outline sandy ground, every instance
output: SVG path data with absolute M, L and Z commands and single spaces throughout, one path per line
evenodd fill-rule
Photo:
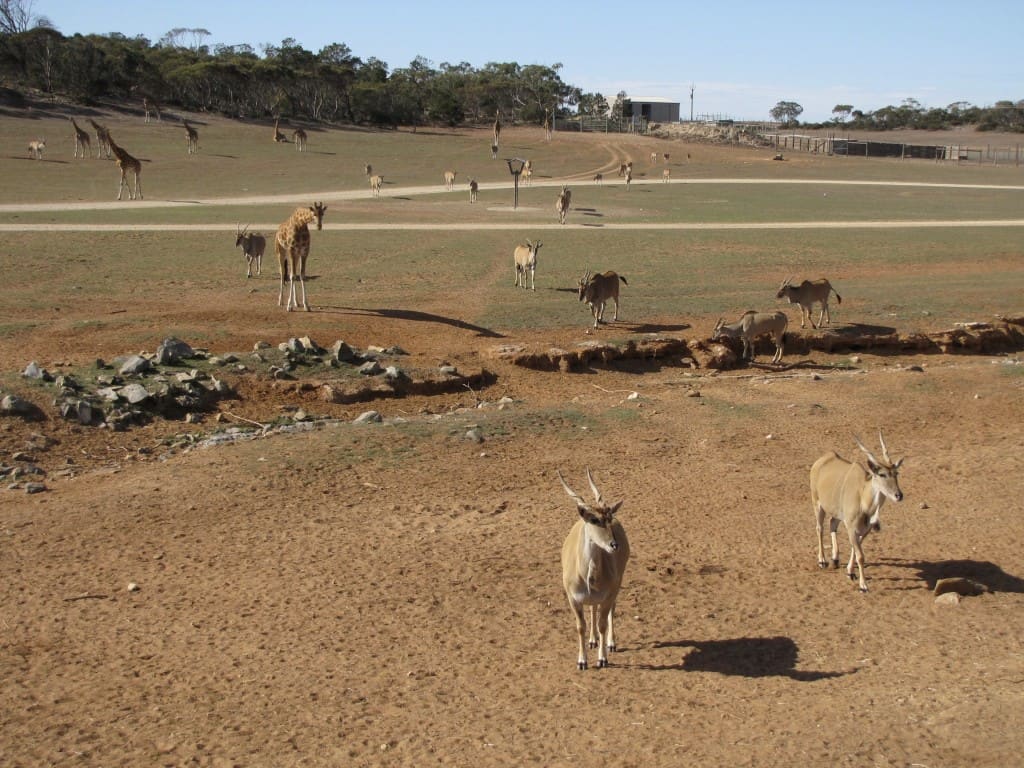
M 182 424 L 159 424 L 115 435 L 54 420 L 0 423 L 2 462 L 33 462 L 46 471 L 46 493 L 0 492 L 0 764 L 7 766 L 689 765 L 1006 766 L 1020 762 L 1024 710 L 1024 556 L 1020 551 L 1024 382 L 1018 356 L 862 356 L 849 370 L 829 367 L 846 356 L 816 355 L 785 373 L 753 368 L 714 375 L 665 359 L 569 373 L 530 371 L 493 359 L 496 342 L 462 326 L 367 315 L 352 342 L 399 336 L 415 362 L 447 358 L 493 369 L 498 382 L 485 390 L 330 408 L 297 388 L 236 382 L 244 398 L 223 406 L 237 416 L 263 422 L 296 405 L 339 419 L 316 430 L 188 451 L 153 448 Z M 619 649 L 607 669 L 576 670 L 575 630 L 560 584 L 559 550 L 578 512 L 557 481 L 557 469 L 582 492 L 588 465 L 607 499 L 624 501 L 620 516 L 633 548 L 616 614 Z M 899 478 L 906 500 L 882 508 L 882 530 L 866 540 L 868 594 L 861 594 L 841 570 L 818 570 L 807 477 L 811 463 L 828 449 L 855 458 L 854 433 L 875 449 L 880 426 L 894 458 L 907 457 Z M 937 604 L 931 589 L 945 576 L 972 577 L 989 591 L 952 605 Z M 580 327 L 552 334 L 523 333 L 507 342 L 574 345 Z M 39 332 L 32 351 L 42 361 L 68 356 L 59 339 Z M 372 405 L 386 417 L 385 424 L 352 426 L 350 419 Z M 88 328 L 81 330 L 74 348 L 89 350 Z M 164 323 L 155 307 L 150 322 L 157 337 Z

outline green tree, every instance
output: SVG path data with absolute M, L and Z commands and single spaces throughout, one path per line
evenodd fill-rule
M 781 123 L 792 124 L 796 124 L 799 116 L 803 111 L 803 107 L 796 102 L 788 101 L 780 101 L 771 109 L 769 113 L 773 120 Z
M 834 115 L 837 122 L 844 122 L 849 119 L 851 114 L 853 111 L 853 106 L 846 104 L 836 104 L 832 110 L 832 114 Z

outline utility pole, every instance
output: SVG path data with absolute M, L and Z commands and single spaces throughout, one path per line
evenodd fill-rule
M 693 83 L 691 83 L 690 90 L 690 102 L 691 106 L 690 111 L 690 122 L 693 122 L 694 116 L 694 93 L 695 87 Z

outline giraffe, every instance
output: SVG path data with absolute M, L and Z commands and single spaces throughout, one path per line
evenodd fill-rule
M 286 308 L 288 312 L 298 307 L 295 282 L 297 276 L 302 288 L 302 306 L 307 311 L 311 311 L 306 298 L 305 283 L 305 268 L 310 246 L 309 224 L 315 221 L 317 230 L 322 230 L 322 218 L 328 206 L 316 201 L 313 206 L 306 208 L 297 208 L 289 218 L 278 227 L 275 239 L 275 248 L 278 259 L 280 275 L 279 306 L 282 306 L 286 278 L 289 282 L 289 297 Z
M 501 130 L 500 110 L 496 110 L 496 115 L 493 127 L 493 138 L 492 149 L 498 148 L 499 138 Z
M 187 151 L 189 155 L 197 153 L 198 149 L 198 132 L 195 127 L 190 124 L 187 120 L 183 119 L 183 125 L 186 131 L 187 143 Z
M 76 159 L 81 151 L 81 157 L 84 158 L 91 156 L 91 140 L 87 131 L 79 127 L 74 118 L 69 116 L 71 122 L 75 133 L 75 141 L 74 156 Z
M 130 201 L 137 197 L 141 200 L 143 196 L 140 183 L 141 167 L 140 161 L 131 155 L 115 143 L 111 135 L 107 131 L 107 138 L 110 147 L 115 156 L 120 172 L 119 190 L 117 199 L 121 200 L 124 189 L 128 189 Z M 134 192 L 128 183 L 127 175 L 130 171 L 134 177 Z
M 162 122 L 162 118 L 159 107 L 156 101 L 147 97 L 143 97 L 143 106 L 145 114 L 145 123 L 151 123 L 151 113 L 155 113 L 157 120 Z
M 97 158 L 101 157 L 101 154 L 105 152 L 107 159 L 111 157 L 110 137 L 109 130 L 92 119 L 88 117 L 88 121 L 95 131 L 97 139 Z
M 552 137 L 552 117 L 550 113 L 545 108 L 545 114 L 543 126 L 545 139 L 547 141 L 551 141 Z
M 289 141 L 284 134 L 280 131 L 279 126 L 279 119 L 275 119 L 274 130 L 274 139 L 275 143 L 286 143 Z
M 292 134 L 292 140 L 296 147 L 297 151 L 301 152 L 305 151 L 307 138 L 306 132 L 300 128 L 296 128 Z

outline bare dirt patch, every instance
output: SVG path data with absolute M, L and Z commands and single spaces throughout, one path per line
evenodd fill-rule
M 311 316 L 345 319 L 347 341 L 362 348 L 386 338 L 402 345 L 412 369 L 486 370 L 494 377 L 459 390 L 377 400 L 384 423 L 352 425 L 367 404 L 322 398 L 323 372 L 286 381 L 251 372 L 223 373 L 238 395 L 217 405 L 226 423 L 158 420 L 119 433 L 56 418 L 49 390 L 15 379 L 6 387 L 39 406 L 42 420 L 0 420 L 0 457 L 6 466 L 39 466 L 46 492 L 0 491 L 0 751 L 5 765 L 630 765 L 1006 766 L 1019 759 L 1024 669 L 1024 559 L 1019 548 L 1024 369 L 1018 352 L 869 349 L 857 352 L 811 348 L 782 371 L 757 365 L 722 372 L 690 367 L 678 348 L 630 359 L 590 357 L 567 369 L 532 370 L 492 354 L 499 345 L 576 350 L 600 337 L 646 343 L 651 326 L 679 324 L 678 317 L 650 317 L 585 334 L 585 309 L 577 326 L 541 331 L 484 329 L 456 321 L 450 295 L 393 311 L 326 307 Z M 258 337 L 273 343 L 302 334 L 310 316 L 250 310 L 226 293 L 215 302 L 186 291 L 160 302 L 132 297 L 123 328 L 68 321 L 44 302 L 0 342 L 0 358 L 9 370 L 32 359 L 57 372 L 86 370 L 127 332 L 158 340 L 184 319 L 211 329 L 211 352 L 248 352 Z M 580 489 L 589 465 L 607 499 L 625 499 L 621 514 L 633 548 L 617 613 L 618 650 L 609 669 L 577 672 L 573 623 L 560 586 L 558 548 L 578 513 L 557 482 L 556 469 Z M 841 571 L 817 569 L 807 469 L 827 449 L 855 457 L 854 433 L 873 447 L 880 427 L 895 458 L 908 457 L 900 478 L 906 500 L 884 506 L 882 530 L 865 541 L 869 593 L 863 596 Z M 300 408 L 319 420 L 314 426 L 203 449 L 200 436 L 221 428 L 287 421 Z M 940 578 L 970 578 L 988 591 L 938 605 L 932 592 Z M 705 338 L 716 318 L 696 315 L 680 339 Z

